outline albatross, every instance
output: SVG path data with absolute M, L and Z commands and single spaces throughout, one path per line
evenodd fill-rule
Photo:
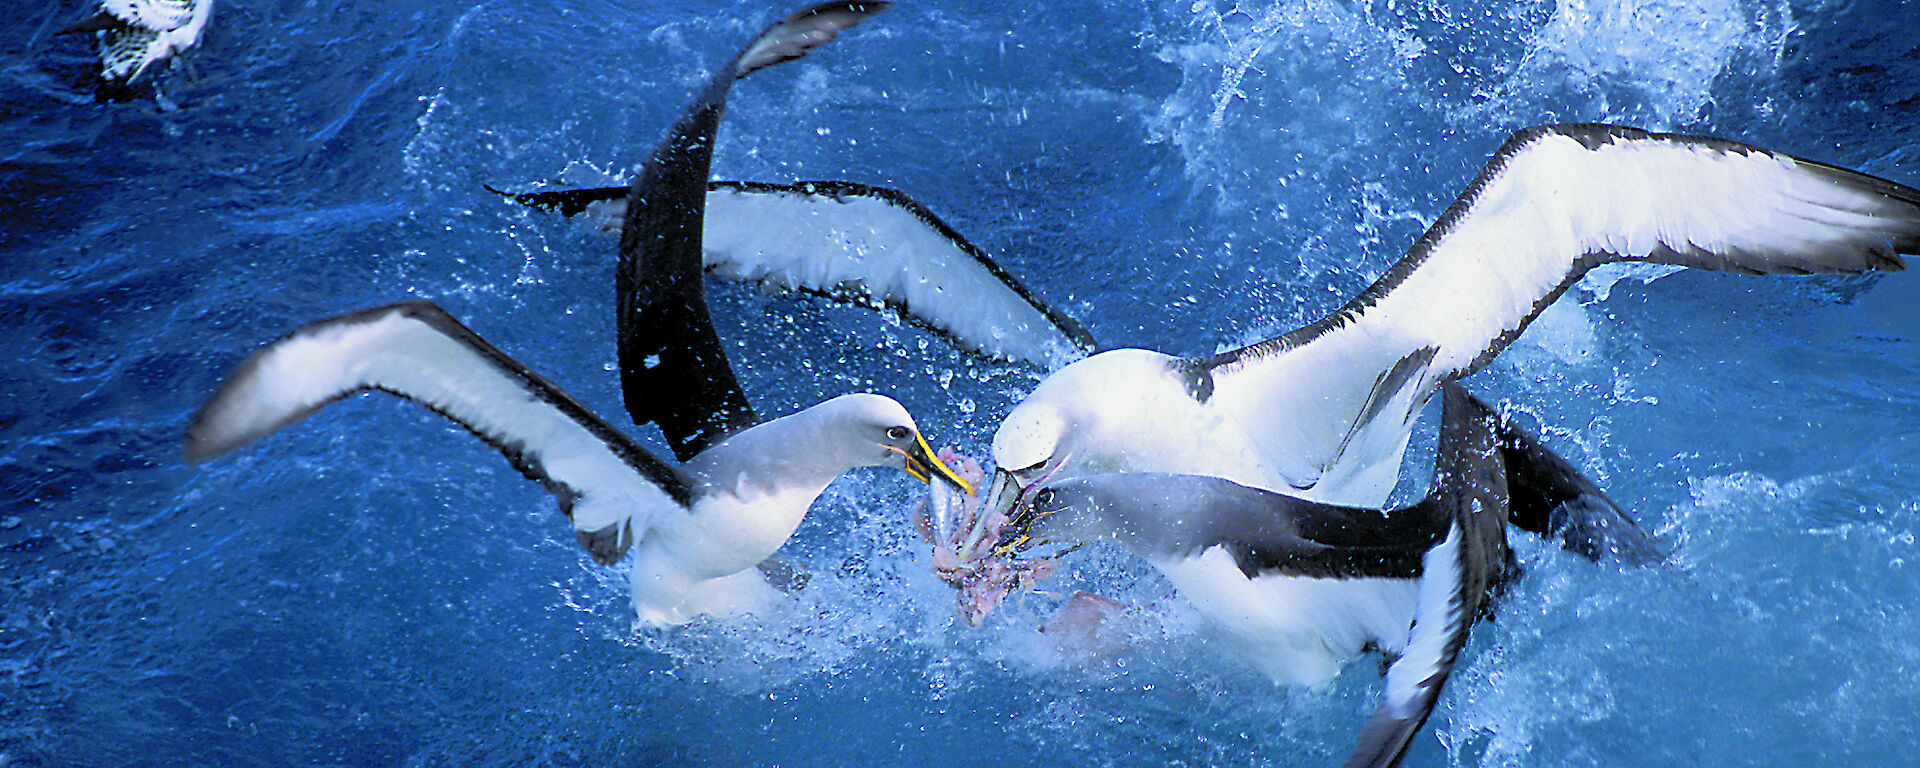
M 922 479 L 952 474 L 933 457 L 909 413 L 893 399 L 874 394 L 848 394 L 733 434 L 678 467 L 663 462 L 549 381 L 491 344 L 429 301 L 414 300 L 319 320 L 265 346 L 243 361 L 192 420 L 185 446 L 186 460 L 198 464 L 265 436 L 332 402 L 362 391 L 386 392 L 418 403 L 460 425 L 501 453 L 513 467 L 551 492 L 572 523 L 576 538 L 597 563 L 612 565 L 633 549 L 632 598 L 640 619 L 650 625 L 678 624 L 702 614 L 727 615 L 760 611 L 776 604 L 782 592 L 760 568 L 796 529 L 814 498 L 837 476 L 854 467 L 891 465 Z
M 1546 307 L 1595 265 L 1633 261 L 1754 274 L 1852 273 L 1904 269 L 1903 256 L 1920 252 L 1920 191 L 1880 178 L 1736 142 L 1595 124 L 1530 127 L 1511 136 L 1467 188 L 1394 266 L 1341 309 L 1306 326 L 1248 346 L 1212 355 L 1180 357 L 1142 349 L 1107 350 L 1065 366 L 1045 379 L 1003 419 L 991 442 L 994 473 L 985 507 L 1006 513 L 1036 481 L 1079 473 L 1138 471 L 1207 475 L 1325 503 L 1378 508 L 1392 491 L 1416 415 L 1439 387 L 1473 373 L 1508 345 Z M 977 553 L 984 528 L 972 533 L 963 554 Z
M 1039 540 L 1117 543 L 1158 569 L 1204 614 L 1248 648 L 1248 662 L 1298 683 L 1324 684 L 1347 659 L 1375 649 L 1388 659 L 1385 698 L 1366 724 L 1349 768 L 1389 768 L 1398 763 L 1431 711 L 1475 620 L 1486 607 L 1497 584 L 1511 572 L 1505 533 L 1514 498 L 1534 494 L 1510 482 L 1522 466 L 1554 482 L 1535 483 L 1535 488 L 1588 482 L 1567 464 L 1537 464 L 1501 418 L 1455 383 L 1443 387 L 1443 415 L 1432 483 L 1424 500 L 1392 511 L 1321 504 L 1208 476 L 1143 472 L 1084 476 L 1041 484 L 1003 533 L 998 549 L 1021 549 Z
M 782 573 L 770 558 L 796 529 L 814 499 L 835 478 L 852 467 L 895 466 L 922 480 L 967 484 L 936 458 L 903 405 L 880 394 L 848 394 L 764 423 L 754 414 L 716 340 L 699 290 L 700 206 L 713 136 L 731 82 L 761 68 L 797 58 L 886 4 L 840 1 L 815 6 L 775 23 L 716 74 L 636 178 L 635 196 L 650 203 L 628 209 L 619 253 L 621 351 L 644 350 L 649 390 L 628 390 L 629 411 L 658 422 L 683 465 L 668 464 L 429 301 L 409 301 L 320 320 L 263 347 L 241 363 L 190 422 L 185 457 L 195 463 L 226 453 L 357 391 L 382 391 L 415 401 L 464 427 L 501 452 L 512 466 L 553 493 L 580 543 L 598 563 L 613 564 L 632 552 L 632 600 L 641 622 L 660 627 L 702 616 L 758 612 L 780 601 Z M 688 253 L 696 260 L 687 286 Z
M 1536 126 L 1514 133 L 1431 228 L 1380 279 L 1336 312 L 1300 328 L 1229 352 L 1185 358 L 1142 349 L 1105 350 L 1071 318 L 1052 309 L 927 208 L 900 191 L 842 181 L 710 183 L 704 264 L 710 273 L 889 306 L 987 356 L 1026 361 L 1052 371 L 1003 421 L 992 440 L 993 476 L 987 507 L 1007 515 L 1023 489 L 1038 479 L 1082 472 L 1145 471 L 1204 474 L 1328 503 L 1378 507 L 1392 491 L 1414 418 L 1437 388 L 1481 368 L 1590 268 L 1611 262 L 1636 261 L 1757 274 L 1851 273 L 1900 269 L 1920 245 L 1920 191 L 1887 180 L 1741 143 L 1598 124 Z M 606 225 L 624 211 L 631 190 L 611 187 L 509 195 L 518 202 Z M 983 526 L 967 542 L 968 555 L 978 553 Z

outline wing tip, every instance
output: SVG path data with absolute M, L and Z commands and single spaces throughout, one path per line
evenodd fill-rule
M 1705 250 L 1688 243 L 1663 244 L 1647 255 L 1628 258 L 1680 265 L 1747 274 L 1856 274 L 1868 271 L 1905 271 L 1902 255 L 1920 255 L 1920 190 L 1871 174 L 1719 137 L 1673 133 L 1657 133 L 1629 127 L 1596 122 L 1531 126 L 1514 131 L 1495 157 L 1495 163 L 1548 136 L 1574 141 L 1589 151 L 1620 143 L 1657 143 L 1689 147 L 1721 154 L 1771 158 L 1784 167 L 1832 185 L 1841 193 L 1859 198 L 1859 208 L 1842 207 L 1837 210 L 1873 217 L 1872 224 L 1836 226 L 1833 247 L 1806 252 L 1760 247 L 1727 251 Z M 1807 206 L 1830 207 L 1828 203 L 1802 199 Z
M 108 12 L 102 11 L 76 21 L 55 32 L 56 36 L 92 33 L 112 30 L 125 27 L 126 24 Z
M 549 190 L 514 193 L 483 182 L 483 189 L 506 198 L 509 202 L 537 210 L 557 213 L 564 217 L 571 218 L 589 210 L 596 204 L 619 200 L 624 202 L 631 189 L 626 186 Z
M 813 6 L 788 16 L 772 25 L 736 57 L 733 72 L 733 79 L 739 79 L 760 69 L 800 58 L 812 50 L 835 39 L 840 32 L 857 24 L 891 5 L 888 0 L 836 0 Z
M 289 343 L 335 327 L 364 323 L 391 315 L 398 315 L 444 329 L 449 322 L 458 325 L 447 312 L 430 300 L 415 298 L 346 313 L 308 323 L 256 348 L 230 371 L 215 390 L 191 417 L 182 444 L 182 458 L 190 465 L 197 465 L 234 451 L 308 415 L 329 400 L 307 406 L 264 411 L 250 410 L 244 406 L 257 400 L 261 385 L 261 368 L 269 357 Z
M 1425 718 L 1402 718 L 1389 713 L 1384 705 L 1369 718 L 1352 753 L 1345 764 L 1345 768 L 1392 768 L 1402 761 L 1412 742 L 1412 736 L 1424 723 Z
M 182 458 L 187 465 L 196 466 L 231 452 L 258 436 L 228 437 L 210 436 L 206 427 L 207 423 L 197 418 L 189 427 L 182 444 Z
M 1457 558 L 1437 628 L 1422 620 L 1429 608 L 1419 607 L 1409 640 L 1409 650 L 1389 668 L 1387 697 L 1366 722 L 1347 768 L 1390 768 L 1399 764 L 1431 714 L 1465 644 L 1496 570 L 1505 561 L 1506 489 L 1501 457 L 1494 446 L 1499 418 L 1495 410 L 1456 383 L 1442 386 L 1443 410 L 1440 456 L 1436 458 L 1435 493 L 1449 501 L 1448 541 L 1459 537 L 1453 557 Z M 1443 639 L 1424 656 L 1412 652 L 1425 633 L 1440 633 Z M 1422 576 L 1422 580 L 1437 578 L 1430 570 Z M 1439 547 L 1425 557 L 1431 564 Z M 1429 599 L 1423 583 L 1421 601 Z

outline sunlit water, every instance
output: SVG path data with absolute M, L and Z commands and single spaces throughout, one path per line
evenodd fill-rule
M 977 629 L 960 624 L 904 514 L 915 487 L 898 474 L 854 473 L 831 487 L 787 550 L 815 579 L 788 611 L 753 621 L 634 632 L 622 572 L 594 566 L 572 542 L 549 497 L 455 427 L 390 398 L 357 398 L 233 456 L 194 469 L 178 458 L 185 419 L 239 357 L 302 321 L 405 297 L 429 297 L 605 415 L 621 412 L 610 357 L 611 242 L 564 222 L 507 206 L 480 185 L 609 184 L 630 173 L 711 69 L 776 14 L 759 4 L 504 0 L 483 3 L 221 0 L 208 37 L 154 98 L 102 105 L 85 85 L 87 45 L 53 36 L 84 4 L 29 2 L 1 20 L 0 337 L 15 362 L 0 369 L 0 765 L 1331 765 L 1343 760 L 1381 688 L 1374 663 L 1357 663 L 1325 690 L 1278 689 L 1235 663 L 1154 576 L 1115 552 L 1090 552 L 1057 587 L 1098 589 L 1149 609 L 1135 646 L 1101 660 L 1062 655 L 1034 630 L 1056 603 L 1039 594 L 1014 602 Z M 1920 185 L 1920 11 L 1900 2 L 1304 2 L 1265 3 L 904 3 L 806 60 L 760 74 L 738 87 L 715 160 L 718 176 L 770 180 L 841 178 L 898 187 L 922 199 L 1107 343 L 1200 353 L 1262 337 L 1336 307 L 1395 260 L 1511 130 L 1538 122 L 1607 121 L 1728 136 Z M 1671 568 L 1622 573 L 1522 540 L 1526 575 L 1477 634 L 1407 765 L 1898 765 L 1920 737 L 1920 318 L 1920 277 L 1785 279 L 1621 271 L 1590 277 L 1469 386 L 1516 409 L 1676 551 Z M 873 312 L 716 285 L 715 317 L 761 410 L 778 414 L 850 389 L 889 392 L 906 402 L 935 441 L 981 454 L 993 426 L 1039 372 L 975 361 Z

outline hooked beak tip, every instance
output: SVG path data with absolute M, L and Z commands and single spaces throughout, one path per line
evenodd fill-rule
M 904 458 L 905 470 L 921 482 L 931 484 L 936 477 L 961 489 L 968 496 L 976 496 L 976 489 L 956 472 L 939 460 L 923 436 L 916 432 L 914 445 L 911 450 L 892 449 L 902 454 Z

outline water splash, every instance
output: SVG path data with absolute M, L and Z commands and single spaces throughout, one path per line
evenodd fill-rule
M 1766 79 L 1776 70 L 1792 25 L 1785 6 L 1744 0 L 1557 0 L 1551 18 L 1527 37 L 1525 58 L 1505 77 L 1486 86 L 1476 103 L 1455 106 L 1452 121 L 1465 126 L 1485 122 L 1516 126 L 1554 119 L 1596 119 L 1661 129 L 1693 123 L 1712 105 L 1714 84 L 1725 73 L 1738 71 L 1744 79 Z

